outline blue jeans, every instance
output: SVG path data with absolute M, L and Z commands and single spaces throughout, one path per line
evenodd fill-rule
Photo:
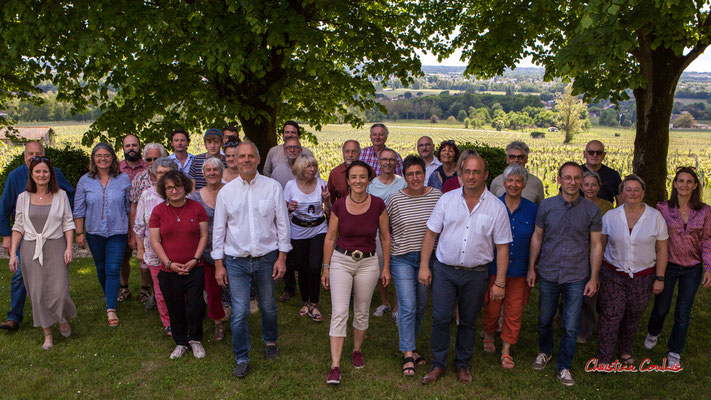
M 553 322 L 561 295 L 563 333 L 557 359 L 557 370 L 570 369 L 576 348 L 577 335 L 584 294 L 584 288 L 588 280 L 561 284 L 539 278 L 539 315 L 538 328 L 540 353 L 553 354 L 554 336 Z
M 681 355 L 684 348 L 685 341 L 690 323 L 690 316 L 696 293 L 702 280 L 703 272 L 703 264 L 690 267 L 685 267 L 669 262 L 666 269 L 664 287 L 663 292 L 655 296 L 654 305 L 648 325 L 648 333 L 655 336 L 659 335 L 662 331 L 665 318 L 670 310 L 674 292 L 677 281 L 679 286 L 674 317 L 674 324 L 668 342 L 668 350 Z
M 22 322 L 24 314 L 24 307 L 26 299 L 26 294 L 27 294 L 22 275 L 20 259 L 20 246 L 18 246 L 17 253 L 18 262 L 17 267 L 17 271 L 12 275 L 11 282 L 11 308 L 7 315 L 7 319 L 17 322 L 18 326 Z
M 228 277 L 232 308 L 231 327 L 233 339 L 233 350 L 237 363 L 249 362 L 250 339 L 248 319 L 249 315 L 250 289 L 250 283 L 254 277 L 258 302 L 260 306 L 263 335 L 263 340 L 267 343 L 276 342 L 278 336 L 277 315 L 277 308 L 274 296 L 275 281 L 272 276 L 274 264 L 278 257 L 278 251 L 274 251 L 261 257 L 245 258 L 225 256 L 225 266 Z
M 484 301 L 484 297 L 488 289 L 488 272 L 484 271 L 462 270 L 434 261 L 432 272 L 433 277 L 432 284 L 432 333 L 431 342 L 434 365 L 446 369 L 447 359 L 450 342 L 450 325 L 454 315 L 455 304 L 459 305 L 459 324 L 456 337 L 454 365 L 458 368 L 468 368 L 469 363 L 472 356 L 476 334 L 476 327 L 475 323 Z
M 127 234 L 121 234 L 104 237 L 97 235 L 90 234 L 86 232 L 86 239 L 96 266 L 98 279 L 106 299 L 106 310 L 111 309 L 115 310 L 117 306 L 117 299 L 120 283 L 120 270 L 127 244 Z
M 429 295 L 429 289 L 418 282 L 418 277 L 420 266 L 420 252 L 411 252 L 403 255 L 395 256 L 391 256 L 390 269 L 393 282 L 395 285 L 398 296 L 398 313 L 399 347 L 401 352 L 416 350 L 416 338 L 420 329 Z M 429 266 L 432 267 L 432 261 Z

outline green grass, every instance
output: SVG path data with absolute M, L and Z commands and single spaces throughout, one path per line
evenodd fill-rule
M 0 332 L 0 357 L 4 371 L 0 376 L 1 398 L 160 398 L 197 398 L 206 399 L 231 398 L 268 399 L 315 398 L 486 398 L 499 399 L 524 397 L 538 399 L 567 398 L 704 398 L 711 383 L 711 371 L 709 367 L 711 318 L 708 307 L 711 290 L 700 289 L 692 314 L 692 322 L 683 359 L 684 370 L 680 373 L 630 373 L 611 375 L 586 373 L 582 370 L 587 360 L 595 355 L 595 342 L 579 346 L 571 369 L 578 385 L 571 388 L 562 387 L 555 378 L 555 362 L 543 371 L 534 371 L 529 367 L 537 352 L 537 290 L 525 310 L 520 342 L 513 347 L 516 369 L 506 371 L 498 367 L 498 355 L 484 353 L 478 336 L 471 366 L 473 382 L 467 386 L 457 383 L 451 369 L 442 380 L 429 386 L 422 386 L 419 382 L 427 367 L 417 367 L 417 378 L 405 378 L 400 374 L 401 363 L 395 326 L 389 318 L 373 318 L 363 350 L 366 358 L 366 367 L 359 371 L 351 367 L 348 356 L 352 347 L 351 335 L 346 341 L 343 360 L 343 380 L 339 387 L 330 387 L 325 384 L 330 358 L 328 337 L 330 302 L 327 292 L 322 292 L 321 310 L 324 314 L 324 322 L 320 324 L 298 317 L 299 301 L 295 298 L 285 304 L 278 304 L 280 357 L 275 361 L 264 361 L 259 316 L 250 316 L 252 372 L 245 380 L 237 380 L 230 375 L 234 364 L 229 333 L 225 343 L 212 342 L 212 321 L 204 320 L 206 359 L 196 360 L 189 353 L 182 359 L 169 361 L 168 356 L 174 346 L 172 339 L 165 337 L 156 311 L 145 312 L 135 299 L 140 281 L 134 264 L 131 286 L 134 296 L 119 307 L 120 328 L 109 328 L 106 324 L 102 297 L 91 259 L 81 259 L 71 265 L 71 293 L 77 308 L 77 318 L 71 321 L 73 332 L 70 339 L 61 338 L 55 327 L 55 347 L 48 352 L 41 349 L 42 329 L 32 327 L 31 308 L 28 301 L 25 321 L 18 332 Z M 648 357 L 659 364 L 672 325 L 667 323 L 658 347 L 650 352 L 642 347 L 646 315 L 635 343 L 634 354 L 639 361 Z M 4 259 L 0 264 L 0 312 L 8 310 L 10 273 Z M 429 344 L 432 314 L 428 307 L 418 345 L 418 350 L 430 360 Z M 371 309 L 377 306 L 377 293 Z

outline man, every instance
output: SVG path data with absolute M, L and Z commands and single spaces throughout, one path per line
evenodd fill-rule
M 601 185 L 598 196 L 614 204 L 618 205 L 622 204 L 622 199 L 618 189 L 621 182 L 621 178 L 619 173 L 602 163 L 606 155 L 603 144 L 597 140 L 593 140 L 587 143 L 583 156 L 586 161 L 583 165 L 583 171 L 592 171 L 596 172 L 600 175 Z
M 298 139 L 294 138 L 289 138 L 283 144 L 283 148 L 287 162 L 278 165 L 272 172 L 271 178 L 276 180 L 281 184 L 282 189 L 286 187 L 287 182 L 295 178 L 292 172 L 292 167 L 297 159 L 302 153 L 302 148 Z
M 602 260 L 603 248 L 601 240 L 602 219 L 599 207 L 591 202 L 585 200 L 580 194 L 583 171 L 580 165 L 574 162 L 566 162 L 559 168 L 557 182 L 561 187 L 559 195 L 542 200 L 537 213 L 535 229 L 531 241 L 527 282 L 530 287 L 534 287 L 537 275 L 539 279 L 539 312 L 538 331 L 540 352 L 531 366 L 536 370 L 543 370 L 552 357 L 553 347 L 553 323 L 560 297 L 562 304 L 563 333 L 557 359 L 558 379 L 564 386 L 571 386 L 575 383 L 570 372 L 571 363 L 575 352 L 579 319 L 583 302 L 583 296 L 593 296 L 597 291 L 599 286 L 598 275 Z
M 187 151 L 190 143 L 190 138 L 187 132 L 182 129 L 176 129 L 170 133 L 170 142 L 173 149 L 175 152 L 168 157 L 175 160 L 178 165 L 179 170 L 187 176 L 189 172 L 194 156 Z
M 506 161 L 508 165 L 517 164 L 525 167 L 528 160 L 529 148 L 523 141 L 514 141 L 506 146 Z M 543 186 L 542 182 L 539 178 L 529 172 L 527 183 L 522 193 L 523 197 L 539 205 L 541 201 L 545 198 Z M 505 193 L 503 173 L 494 179 L 491 184 L 490 189 L 492 193 L 499 197 Z
M 252 142 L 244 141 L 237 147 L 237 161 L 240 175 L 222 188 L 217 197 L 214 217 L 212 257 L 215 261 L 217 282 L 224 287 L 229 284 L 232 307 L 231 325 L 236 365 L 233 371 L 234 376 L 242 378 L 248 375 L 250 342 L 248 319 L 250 296 L 250 280 L 254 276 L 262 316 L 263 338 L 266 344 L 265 359 L 274 359 L 278 356 L 277 339 L 277 310 L 274 295 L 275 281 L 282 277 L 285 271 L 286 254 L 291 250 L 289 218 L 283 191 L 279 183 L 258 173 L 257 169 L 260 159 L 257 147 Z
M 434 156 L 434 145 L 432 139 L 428 136 L 422 136 L 417 142 L 417 151 L 420 156 L 425 162 L 426 167 L 425 174 L 425 183 L 428 182 L 430 175 L 442 164 L 437 157 Z
M 238 142 L 240 141 L 239 138 L 239 129 L 235 126 L 228 126 L 223 128 L 223 136 L 224 144 L 226 144 L 230 141 L 229 138 L 233 138 L 236 137 Z
M 265 160 L 263 171 L 265 176 L 271 177 L 274 170 L 278 165 L 286 163 L 287 161 L 283 147 L 283 145 L 277 145 L 270 149 Z M 287 121 L 283 126 L 282 132 L 284 143 L 288 139 L 294 138 L 299 139 L 301 135 L 300 127 L 296 121 Z M 313 156 L 313 153 L 307 148 L 302 148 L 302 152 L 307 155 Z
M 41 143 L 35 141 L 26 143 L 24 151 L 24 164 L 10 172 L 5 182 L 0 201 L 0 232 L 3 238 L 3 246 L 9 257 L 11 245 L 12 220 L 14 219 L 17 196 L 26 189 L 30 163 L 33 157 L 44 157 L 44 149 Z M 24 285 L 19 257 L 20 251 L 19 246 L 17 251 L 18 261 L 17 271 L 12 275 L 10 288 L 11 292 L 10 310 L 7 314 L 7 321 L 0 325 L 0 329 L 4 329 L 14 331 L 18 330 L 24 316 L 24 306 L 26 298 L 26 289 Z M 73 209 L 74 189 L 57 167 L 55 167 L 55 173 L 60 188 L 66 192 Z
M 361 150 L 359 142 L 351 139 L 344 142 L 342 146 L 342 151 L 344 162 L 336 167 L 330 172 L 327 185 L 330 196 L 331 204 L 334 204 L 337 199 L 348 196 L 348 190 L 345 172 L 347 167 L 354 161 L 359 159 Z
M 370 137 L 372 145 L 363 149 L 360 155 L 360 160 L 363 161 L 371 167 L 375 173 L 375 177 L 381 174 L 378 158 L 380 152 L 386 147 L 386 143 L 389 132 L 386 126 L 381 123 L 376 123 L 370 127 Z M 396 151 L 397 160 L 397 164 L 395 168 L 395 174 L 402 176 L 403 172 L 403 161 L 400 155 Z
M 459 323 L 457 330 L 454 361 L 458 381 L 468 383 L 472 379 L 468 369 L 474 346 L 476 334 L 475 322 L 485 299 L 485 295 L 496 301 L 503 299 L 509 255 L 509 247 L 512 237 L 508 215 L 504 204 L 485 188 L 488 170 L 485 160 L 476 155 L 460 158 L 457 165 L 458 175 L 463 179 L 462 188 L 445 193 L 438 201 L 427 223 L 427 230 L 423 240 L 418 281 L 425 286 L 432 284 L 432 337 L 433 367 L 422 379 L 423 384 L 435 382 L 445 373 L 450 341 L 450 324 L 454 315 L 455 304 L 459 306 Z M 495 249 L 497 270 L 495 284 L 487 295 L 488 283 L 487 264 L 494 260 Z M 437 233 L 440 235 L 432 272 L 429 267 Z
M 123 138 L 122 145 L 124 155 L 124 159 L 119 164 L 119 170 L 127 175 L 133 183 L 136 177 L 146 171 L 148 167 L 145 161 L 141 155 L 141 147 L 139 138 L 133 134 L 128 134 Z M 128 236 L 128 245 L 125 252 L 120 271 L 120 290 L 117 301 L 122 302 L 130 297 L 129 281 L 130 275 L 130 259 L 132 251 L 136 249 L 136 238 L 133 229 L 129 229 Z M 148 299 L 142 294 L 139 298 L 144 302 Z M 128 220 L 133 224 L 133 217 Z M 150 274 L 148 286 L 150 289 Z M 145 286 L 145 280 L 143 282 Z
M 223 134 L 219 129 L 211 128 L 204 133 L 204 143 L 206 150 L 206 152 L 194 157 L 189 170 L 188 177 L 194 181 L 195 185 L 195 191 L 199 190 L 208 184 L 207 183 L 203 175 L 202 168 L 206 159 L 213 157 L 220 158 L 223 162 L 223 167 L 227 168 L 224 157 L 221 153 L 221 151 L 223 144 Z
M 142 193 L 147 189 L 154 186 L 156 181 L 156 177 L 151 170 L 152 163 L 158 158 L 167 157 L 167 153 L 163 145 L 158 143 L 149 143 L 144 146 L 143 157 L 146 167 L 146 169 L 135 177 L 131 182 L 131 187 L 129 195 L 129 200 L 131 204 L 129 219 L 131 227 L 134 225 L 137 209 L 137 204 Z M 140 267 L 142 284 L 140 294 L 138 298 L 139 302 L 145 303 L 145 309 L 150 310 L 155 307 L 155 296 L 150 291 L 153 283 L 149 268 L 146 264 L 141 263 Z M 123 265 L 121 271 L 121 291 L 119 295 L 119 301 L 123 301 L 128 297 L 129 291 L 129 282 L 130 266 L 128 266 L 128 258 L 130 258 L 132 252 L 129 250 L 128 255 L 124 260 L 127 265 L 125 275 Z M 135 248 L 135 232 L 132 237 L 134 241 L 133 245 Z M 127 297 L 122 298 L 125 292 Z M 132 227 L 129 232 L 133 231 Z

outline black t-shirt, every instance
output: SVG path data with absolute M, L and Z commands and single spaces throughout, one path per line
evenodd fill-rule
M 606 200 L 614 204 L 615 202 L 615 197 L 619 192 L 619 186 L 621 182 L 620 174 L 616 171 L 603 164 L 602 163 L 600 169 L 596 171 L 600 176 L 602 182 L 598 195 L 598 197 Z M 588 171 L 589 170 L 585 164 L 581 164 L 584 171 Z

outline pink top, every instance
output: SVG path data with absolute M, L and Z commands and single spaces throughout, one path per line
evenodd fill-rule
M 379 217 L 386 208 L 384 201 L 378 197 L 370 195 L 371 203 L 369 208 L 364 214 L 354 215 L 347 211 L 345 202 L 347 198 L 342 198 L 337 200 L 332 207 L 332 214 L 337 216 L 339 220 L 339 234 L 336 245 L 348 251 L 359 250 L 366 252 L 371 252 L 376 250 L 376 235 L 379 225 Z
M 706 271 L 711 271 L 711 206 L 704 204 L 700 211 L 691 210 L 688 218 L 688 222 L 685 227 L 679 208 L 670 208 L 667 201 L 657 203 L 657 209 L 660 211 L 666 222 L 669 235 L 669 261 L 682 266 L 689 267 L 703 263 Z

